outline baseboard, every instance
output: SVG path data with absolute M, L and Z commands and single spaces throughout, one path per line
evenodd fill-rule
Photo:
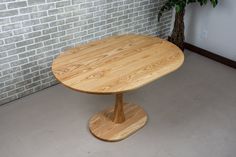
M 209 58 L 221 63 L 236 69 L 236 61 L 231 60 L 222 56 L 216 54 L 207 50 L 203 49 L 191 44 L 187 43 L 184 44 L 185 49 L 187 49 L 193 52 Z

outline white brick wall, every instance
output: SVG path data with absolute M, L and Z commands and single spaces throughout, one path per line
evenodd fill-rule
M 0 105 L 32 93 L 53 85 L 57 83 L 51 71 L 51 65 L 53 58 L 63 51 L 78 44 L 101 38 L 107 36 L 126 33 L 136 33 L 157 35 L 164 38 L 168 35 L 171 21 L 171 12 L 165 13 L 161 22 L 157 23 L 157 11 L 165 0 L 0 0 Z

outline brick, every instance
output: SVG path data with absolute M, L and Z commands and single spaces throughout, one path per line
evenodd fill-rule
M 87 24 L 87 22 L 85 21 L 76 21 L 78 22 L 74 22 L 74 27 L 80 27 Z
M 99 21 L 94 23 L 94 27 L 96 27 L 101 26 L 106 24 L 106 22 L 104 21 Z
M 81 20 L 80 19 L 80 17 L 78 15 L 77 17 L 73 17 L 69 18 L 66 19 L 66 23 L 70 23 L 73 22 Z
M 47 57 L 47 55 L 45 56 L 48 58 L 45 58 L 38 60 L 39 65 L 40 64 L 48 62 L 51 62 L 53 58 L 51 57 Z M 52 51 L 50 51 L 46 53 L 51 54 L 50 52 Z M 50 56 L 50 55 L 49 54 L 49 56 Z
M 110 24 L 106 24 L 108 25 L 103 25 L 101 28 L 101 30 L 106 29 L 108 29 L 112 27 L 112 25 Z
M 100 31 L 100 27 L 96 27 L 98 28 L 93 28 L 88 30 L 88 34 L 93 34 L 91 33 L 99 32 Z
M 50 24 L 50 27 L 54 27 L 59 26 L 65 24 L 65 21 L 64 20 L 60 20 L 58 21 L 54 21 L 48 24 Z
M 47 16 L 47 11 L 41 11 L 43 12 L 38 12 L 32 13 L 30 14 L 31 18 L 32 19 L 39 18 Z
M 7 63 L 5 64 L 0 64 L 0 71 L 1 71 L 10 67 L 11 66 Z
M 33 26 L 33 31 L 36 31 L 49 28 L 49 25 L 47 24 L 41 24 L 43 25 L 39 25 Z
M 21 67 L 23 70 L 28 68 L 32 68 L 30 67 L 37 65 L 37 61 L 33 61 L 33 62 L 28 63 L 21 66 Z
M 11 80 L 5 81 L 5 84 L 6 86 L 11 85 L 18 82 L 22 81 L 22 78 L 20 77 L 12 79 Z
M 0 46 L 0 52 L 2 52 L 10 50 L 15 48 L 15 44 L 8 44 L 10 45 L 6 45 Z
M 45 36 L 41 36 L 37 38 L 35 38 L 35 42 L 37 43 L 38 42 L 44 41 L 50 39 L 50 35 L 43 35 Z
M 97 0 L 99 1 L 94 1 L 94 6 L 102 6 L 100 5 L 106 4 L 106 0 Z
M 7 38 L 5 39 L 5 43 L 8 44 L 16 42 L 23 40 L 23 36 L 12 36 L 14 37 Z
M 60 83 L 56 80 L 54 79 L 56 78 L 52 79 L 53 80 L 48 83 L 51 83 L 47 86 L 52 86 L 57 84 Z
M 45 57 L 45 55 L 43 54 L 38 54 L 36 55 L 35 55 L 31 57 L 29 57 L 29 61 L 31 62 L 37 60 L 38 60 Z M 31 67 L 31 71 L 34 71 L 32 69 Z M 37 68 L 37 70 L 38 70 L 38 69 Z
M 7 93 L 3 93 L 3 95 L 1 92 L 0 97 L 0 99 L 6 98 L 7 97 Z
M 112 27 L 113 27 L 117 26 L 122 25 L 123 22 L 121 21 L 117 21 L 113 23 L 112 22 Z
M 24 87 L 23 87 L 16 89 L 9 92 L 8 91 L 8 96 L 12 96 L 13 95 L 21 92 L 24 91 Z
M 88 8 L 87 7 L 87 12 L 94 12 L 99 11 L 99 7 L 95 6 L 94 7 Z
M 23 79 L 25 80 L 30 79 L 36 76 L 39 76 L 39 72 L 37 70 L 36 72 L 30 73 L 26 75 L 24 75 Z
M 72 6 L 68 6 L 64 7 L 65 12 L 69 12 L 78 10 L 78 7 L 80 6 L 76 5 L 70 5 Z M 73 3 L 73 2 L 72 1 L 72 3 Z
M 25 39 L 35 38 L 41 36 L 41 31 L 37 31 L 35 32 L 29 33 L 24 35 Z
M 72 5 L 80 4 L 81 3 L 85 2 L 85 0 L 72 0 Z
M 63 13 L 64 11 L 64 9 L 62 8 L 56 8 L 58 9 L 54 9 L 48 10 L 48 14 L 50 15 L 54 15 Z
M 5 10 L 7 8 L 6 5 L 7 4 L 0 4 L 0 10 Z
M 38 6 L 39 10 L 43 11 L 41 10 L 48 10 L 56 8 L 55 7 L 55 3 L 51 3 L 47 4 L 48 3 L 44 4 Z
M 5 52 L 0 52 L 0 58 L 6 57 L 7 55 L 7 53 Z
M 66 34 L 65 31 L 60 31 L 62 32 L 59 32 L 51 34 L 51 37 L 54 38 L 64 36 Z
M 40 43 L 38 43 L 31 45 L 27 46 L 27 50 L 34 50 L 38 48 L 43 47 L 43 45 L 40 41 Z
M 46 46 L 54 44 L 58 42 L 58 39 L 50 39 L 52 40 L 48 40 L 44 42 L 45 47 Z
M 78 16 L 83 15 L 87 13 L 87 10 L 85 9 L 80 9 L 78 10 L 77 10 L 73 12 L 73 16 Z
M 16 88 L 18 88 L 31 83 L 32 81 L 33 80 L 30 79 L 26 80 L 16 83 Z
M 13 85 L 9 85 L 11 86 L 5 86 L 4 88 L 0 88 L 0 93 L 3 93 L 11 90 L 14 89 L 15 86 Z
M 81 15 L 80 19 L 83 20 L 90 19 L 94 17 L 94 14 L 92 13 L 88 13 L 90 14 L 82 15 Z
M 7 52 L 8 54 L 8 56 L 14 55 L 25 51 L 26 50 L 25 47 L 21 47 L 23 48 L 14 49 Z
M 34 72 L 39 70 L 40 68 L 40 66 L 38 64 L 37 66 L 31 67 L 31 72 Z M 41 78 L 42 76 L 43 75 L 38 76 Z
M 42 81 L 43 85 L 44 84 L 48 82 L 52 81 L 52 79 L 54 78 L 51 77 L 47 78 L 43 80 Z
M 113 5 L 113 7 L 117 7 L 123 5 L 125 3 L 122 1 L 117 1 L 119 2 L 114 2 Z
M 14 33 L 14 35 L 18 35 L 30 32 L 32 31 L 31 27 L 26 27 L 24 28 L 18 29 L 13 31 Z
M 38 85 L 40 85 L 40 81 L 39 81 L 32 83 L 25 86 L 26 89 L 32 88 Z
M 43 34 L 51 34 L 58 31 L 57 27 L 53 27 L 53 28 L 43 30 Z
M 51 69 L 51 67 L 50 67 L 40 70 L 40 74 L 48 73 Z
M 58 27 L 59 32 L 60 31 L 63 31 L 68 29 L 73 28 L 73 24 L 69 23 L 70 24 L 66 24 Z
M 4 19 L 0 19 L 0 25 L 5 25 L 9 23 L 10 23 L 10 19 L 8 18 L 2 18 Z
M 56 8 L 63 7 L 70 5 L 70 0 L 66 0 L 68 1 L 61 1 L 56 3 Z
M 31 20 L 23 21 L 22 24 L 23 27 L 27 27 L 39 24 L 40 22 L 40 20 L 38 19 L 33 19 L 35 20 Z
M 80 27 L 76 27 L 78 28 L 74 28 L 67 30 L 66 29 L 66 34 L 72 34 L 76 33 L 80 31 Z
M 69 34 L 71 35 L 67 35 L 60 38 L 60 42 L 63 42 L 64 41 L 73 39 L 73 34 Z
M 11 67 L 18 66 L 20 65 L 28 62 L 28 59 L 23 59 L 19 60 L 14 59 L 12 59 L 16 61 L 11 62 Z
M 40 76 L 36 76 L 38 77 L 34 77 L 33 80 L 32 78 L 33 82 L 40 81 L 41 77 Z M 41 88 L 41 85 L 40 86 Z
M 52 46 L 47 46 L 37 49 L 37 54 L 38 54 L 48 51 L 52 50 Z
M 82 31 L 80 32 L 79 32 L 75 34 L 74 33 L 75 38 L 87 35 L 87 31 Z
M 53 2 L 57 2 L 62 0 L 47 0 L 48 3 Z
M 11 75 L 5 75 L 7 76 L 0 77 L 0 82 L 4 82 L 3 81 L 5 82 L 11 79 Z M 1 90 L 0 89 L 0 91 L 1 91 Z
M 68 13 L 66 13 L 57 15 L 57 18 L 58 20 L 67 18 L 72 16 L 72 13 L 70 12 Z
M 37 6 L 32 6 L 30 7 L 24 8 L 20 8 L 20 13 L 24 14 L 28 13 L 37 12 L 38 10 Z
M 3 71 L 2 72 L 3 75 L 7 75 L 21 70 L 20 67 L 13 67 L 9 69 L 7 69 Z
M 102 20 L 106 20 L 111 18 L 111 14 L 106 14 L 108 15 L 101 16 L 100 19 Z
M 105 35 L 106 33 L 105 29 L 104 31 L 102 31 L 95 33 L 95 37 L 100 37 Z
M 58 50 L 54 50 L 52 51 L 46 52 L 45 55 L 46 56 L 48 57 L 56 54 L 59 54 L 61 52 Z M 39 63 L 51 62 L 53 58 L 45 58 L 47 59 L 39 60 Z
M 18 98 L 16 97 L 18 96 L 14 95 L 9 97 L 8 97 L 4 99 L 1 99 L 1 104 L 4 104 L 12 101 Z
M 10 10 L 8 11 L 0 11 L 0 18 L 5 18 L 6 17 L 18 15 L 18 10 Z
M 89 25 L 84 25 L 81 27 L 81 31 L 87 30 L 93 28 L 93 24 L 87 24 Z
M 68 50 L 69 49 L 75 47 L 72 45 L 68 45 L 70 46 L 66 46 L 60 47 L 62 48 L 58 51 L 63 52 L 64 52 Z M 75 39 L 69 41 L 74 41 L 74 43 L 78 44 L 80 42 Z M 68 40 L 66 43 L 69 44 Z M 57 55 L 57 54 L 56 53 L 56 55 Z M 54 56 L 55 58 L 55 55 Z
M 22 1 L 18 2 L 8 3 L 8 9 L 20 8 L 24 7 L 28 6 L 27 5 L 26 1 Z
M 34 90 L 32 89 L 28 89 L 30 90 L 25 90 L 25 91 L 17 94 L 18 97 L 20 98 L 28 95 L 34 92 Z
M 60 42 L 60 43 L 53 45 L 54 50 L 55 49 L 63 47 L 67 45 L 67 43 L 65 42 Z
M 89 3 L 84 3 L 80 4 L 80 9 L 92 7 L 93 5 L 93 3 L 91 2 L 87 2 Z
M 113 23 L 118 20 L 116 19 L 118 18 L 111 18 L 113 19 L 108 19 L 106 23 L 109 24 L 109 23 Z
M 109 14 L 117 11 L 119 9 L 115 8 L 109 8 L 111 9 L 107 9 L 106 12 Z
M 23 76 L 30 73 L 30 70 L 28 69 L 24 70 L 19 72 L 13 73 L 13 77 L 18 77 Z
M 29 51 L 27 52 L 26 52 L 19 54 L 19 59 L 26 58 L 28 58 L 30 56 L 35 55 L 35 51 Z
M 30 40 L 26 40 L 16 43 L 17 48 L 18 47 L 20 47 L 32 44 L 34 43 L 34 40 L 32 39 L 28 39 Z
M 13 23 L 15 24 L 11 24 L 3 26 L 2 25 L 2 30 L 5 31 L 6 31 L 19 28 L 21 27 L 21 23 Z
M 19 15 L 21 16 L 17 16 L 11 17 L 11 22 L 17 22 L 22 21 L 29 20 L 30 16 L 28 15 Z
M 51 16 L 47 17 L 40 19 L 40 22 L 43 23 L 47 23 L 53 21 L 57 20 L 56 19 L 56 16 Z
M 112 6 L 112 4 L 110 4 L 106 3 L 105 5 L 101 5 L 100 8 L 101 10 L 105 10 L 111 8 Z
M 89 40 L 94 38 L 94 34 L 88 34 L 90 35 L 83 36 L 82 39 L 83 40 Z
M 28 0 L 28 4 L 30 5 L 34 5 L 41 4 L 47 2 L 44 0 Z

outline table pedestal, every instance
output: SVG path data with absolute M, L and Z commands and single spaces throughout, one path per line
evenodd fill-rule
M 129 103 L 123 103 L 123 95 L 121 94 L 116 94 L 116 102 L 115 106 L 107 109 L 94 115 L 90 120 L 89 123 L 89 128 L 92 134 L 96 137 L 103 140 L 108 141 L 118 141 L 124 139 L 135 132 L 141 128 L 146 124 L 147 120 L 147 115 L 145 111 L 140 107 L 137 105 Z

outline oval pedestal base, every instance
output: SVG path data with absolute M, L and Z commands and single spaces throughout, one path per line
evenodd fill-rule
M 113 120 L 114 107 L 109 108 L 104 111 L 98 113 L 93 116 L 92 117 L 89 122 L 89 128 L 92 134 L 96 137 L 102 140 L 109 141 L 118 141 L 126 138 L 141 128 L 146 124 L 147 120 L 147 115 L 145 111 L 140 107 L 138 105 L 126 103 L 125 102 L 124 107 L 125 121 L 121 123 L 115 123 L 111 120 Z

